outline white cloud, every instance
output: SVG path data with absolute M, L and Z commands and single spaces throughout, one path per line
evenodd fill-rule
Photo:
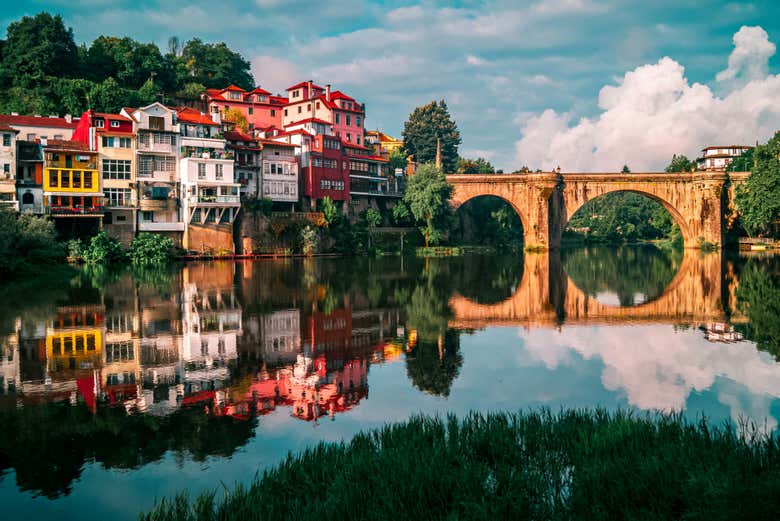
M 267 55 L 254 56 L 251 60 L 251 71 L 255 79 L 261 87 L 273 93 L 283 93 L 286 88 L 302 80 L 302 75 L 295 64 L 287 60 Z
M 596 118 L 584 118 L 571 127 L 571 115 L 549 109 L 527 119 L 522 129 L 522 138 L 516 144 L 516 162 L 534 168 L 551 169 L 559 166 L 565 170 L 594 171 L 614 171 L 627 163 L 634 171 L 662 169 L 676 152 L 695 157 L 703 146 L 722 144 L 745 143 L 768 139 L 780 126 L 780 76 L 767 74 L 766 62 L 775 49 L 761 28 L 743 28 L 735 36 L 735 49 L 729 61 L 728 75 L 722 73 L 722 79 L 747 78 L 751 81 L 735 88 L 724 97 L 717 97 L 708 86 L 697 83 L 689 84 L 683 66 L 667 56 L 654 64 L 644 65 L 626 73 L 617 85 L 606 85 L 600 91 L 598 105 L 602 112 Z
M 487 62 L 478 56 L 471 54 L 470 54 L 466 56 L 466 63 L 470 65 L 476 66 L 480 66 L 485 64 Z
M 741 80 L 745 83 L 753 80 L 762 79 L 767 76 L 769 59 L 775 54 L 776 47 L 769 39 L 768 35 L 764 29 L 758 26 L 754 27 L 742 26 L 738 32 L 733 36 L 734 49 L 728 59 L 728 68 L 718 73 L 716 77 L 717 81 L 722 82 L 732 80 Z

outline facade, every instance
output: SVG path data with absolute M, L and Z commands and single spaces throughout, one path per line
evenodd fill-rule
M 58 231 L 65 236 L 77 236 L 84 237 L 96 233 L 101 227 L 104 214 L 102 185 L 97 163 L 97 153 L 89 149 L 88 145 L 74 141 L 47 140 L 43 147 L 44 158 L 43 179 L 43 200 L 44 212 L 54 218 Z
M 370 130 L 366 131 L 365 141 L 364 145 L 369 146 L 373 148 L 373 154 L 389 159 L 391 152 L 402 149 L 403 145 L 403 141 L 393 137 L 377 129 L 378 130 Z
M 281 129 L 283 105 L 287 102 L 286 98 L 274 96 L 269 92 L 259 87 L 251 91 L 246 91 L 234 85 L 231 85 L 223 89 L 207 89 L 204 95 L 211 115 L 218 115 L 223 119 L 226 109 L 238 110 L 247 118 L 250 133 L 255 130 L 265 129 L 273 126 Z
M 19 131 L 5 124 L 0 124 L 0 207 L 4 207 L 19 211 L 16 189 L 17 153 L 17 136 Z
M 34 141 L 18 140 L 16 142 L 16 156 L 17 160 L 16 173 L 16 182 L 17 196 L 20 212 L 42 215 L 44 211 L 43 200 L 43 157 L 41 143 Z
M 240 209 L 239 184 L 235 182 L 233 151 L 226 149 L 225 139 L 219 137 L 220 125 L 207 116 L 192 109 L 185 108 L 178 111 L 177 115 L 180 129 L 181 155 L 180 163 L 182 208 L 185 225 L 183 247 L 189 250 L 206 251 L 234 251 L 232 236 L 232 225 Z
M 128 246 L 136 232 L 138 194 L 135 188 L 136 175 L 135 168 L 135 136 L 133 132 L 133 121 L 129 117 L 117 114 L 97 113 L 90 110 L 83 114 L 73 135 L 73 140 L 87 144 L 91 150 L 98 151 L 98 165 L 103 185 L 105 211 L 103 221 L 104 228 L 108 234 Z
M 31 141 L 51 139 L 58 140 L 70 140 L 77 125 L 78 119 L 68 115 L 63 118 L 55 116 L 42 116 L 38 115 L 30 116 L 24 116 L 13 113 L 9 115 L 0 114 L 0 124 L 4 124 L 12 127 L 19 131 L 18 139 L 22 140 Z
M 245 199 L 247 198 L 251 199 L 258 198 L 260 193 L 261 149 L 256 139 L 249 135 L 239 131 L 229 131 L 224 134 L 227 144 L 227 149 L 233 152 L 234 158 L 234 170 L 235 180 L 240 186 L 239 190 L 241 198 Z
M 303 181 L 303 194 L 308 197 L 312 208 L 316 208 L 316 201 L 328 196 L 333 201 L 349 201 L 350 180 L 347 160 L 343 158 L 341 141 L 335 135 L 315 135 L 308 141 L 310 146 L 304 147 L 301 156 L 301 174 Z
M 347 142 L 362 145 L 364 140 L 365 107 L 340 91 L 331 91 L 331 86 L 327 84 L 324 89 L 310 81 L 299 83 L 288 88 L 288 102 L 285 106 L 282 123 L 286 131 L 301 122 L 312 119 L 323 121 L 332 126 L 333 135 L 342 139 Z
M 277 203 L 288 203 L 292 210 L 299 199 L 299 170 L 295 152 L 295 145 L 271 140 L 260 139 L 261 175 L 260 187 L 262 198 L 269 199 Z
M 184 231 L 184 226 L 179 205 L 179 129 L 174 111 L 159 103 L 154 103 L 149 106 L 137 109 L 131 108 L 123 108 L 120 114 L 131 119 L 136 137 L 135 156 L 136 196 L 138 201 L 137 222 L 136 229 L 140 232 L 146 231 L 164 234 L 173 239 L 175 244 L 181 245 Z
M 741 145 L 732 145 L 730 146 L 710 146 L 702 149 L 702 156 L 697 159 L 697 170 L 725 170 L 732 161 L 753 147 Z

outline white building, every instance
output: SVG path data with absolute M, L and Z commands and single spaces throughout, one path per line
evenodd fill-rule
M 752 149 L 754 147 L 742 145 L 732 145 L 728 146 L 710 146 L 702 149 L 702 156 L 697 159 L 697 170 L 725 170 L 734 159 L 740 156 L 745 152 Z
M 9 207 L 15 210 L 19 209 L 16 193 L 16 186 L 17 156 L 16 151 L 18 130 L 6 124 L 0 123 L 0 205 Z
M 259 142 L 262 148 L 261 157 L 261 179 L 260 184 L 262 197 L 277 202 L 295 204 L 299 198 L 299 167 L 295 152 L 296 145 L 272 140 L 261 139 Z

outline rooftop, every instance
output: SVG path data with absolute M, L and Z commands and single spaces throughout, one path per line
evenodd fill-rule
M 18 115 L 0 114 L 0 124 L 23 126 L 30 126 L 75 129 L 78 123 L 77 118 L 69 122 L 64 118 L 48 116 L 26 116 Z

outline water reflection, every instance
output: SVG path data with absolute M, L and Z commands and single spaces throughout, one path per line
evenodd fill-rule
M 780 393 L 779 347 L 780 263 L 774 258 L 740 258 L 627 248 L 576 250 L 557 255 L 530 254 L 520 257 L 469 257 L 457 259 L 357 259 L 191 264 L 167 271 L 145 272 L 86 270 L 60 284 L 45 284 L 29 298 L 7 293 L 6 300 L 25 303 L 0 314 L 0 483 L 13 471 L 16 490 L 0 494 L 24 511 L 21 489 L 53 498 L 71 495 L 86 466 L 95 461 L 104 469 L 142 469 L 173 454 L 177 465 L 229 457 L 244 449 L 266 454 L 263 465 L 290 449 L 328 437 L 338 438 L 421 410 L 432 412 L 482 410 L 538 405 L 600 405 L 688 411 L 730 418 L 747 417 L 776 426 Z M 283 432 L 272 457 L 251 444 L 266 428 Z

